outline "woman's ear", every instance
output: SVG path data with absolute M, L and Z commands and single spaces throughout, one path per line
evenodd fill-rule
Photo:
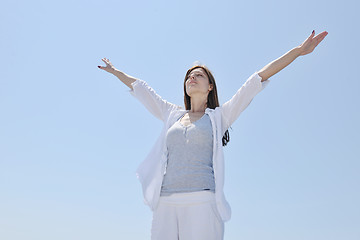
M 213 90 L 213 84 L 209 84 L 209 91 Z

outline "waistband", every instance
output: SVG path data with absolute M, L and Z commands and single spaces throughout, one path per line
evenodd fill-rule
M 159 200 L 162 203 L 174 205 L 181 205 L 198 204 L 202 203 L 213 202 L 215 203 L 215 196 L 214 192 L 208 191 L 199 191 L 195 192 L 179 193 L 174 193 L 168 196 L 161 196 Z

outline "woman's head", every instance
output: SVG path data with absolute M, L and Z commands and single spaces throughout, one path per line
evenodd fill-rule
M 195 65 L 188 70 L 185 76 L 184 83 L 184 102 L 186 111 L 191 109 L 191 97 L 197 94 L 201 94 L 206 95 L 207 93 L 207 97 L 206 108 L 214 109 L 219 106 L 216 84 L 214 76 L 211 72 L 206 66 L 202 65 Z M 222 139 L 223 146 L 226 146 L 230 140 L 229 133 L 227 129 Z
M 207 99 L 206 106 L 208 108 L 214 109 L 219 106 L 216 84 L 215 79 L 210 70 L 206 66 L 202 65 L 196 65 L 189 69 L 185 75 L 184 84 L 184 102 L 186 111 L 191 109 L 191 96 L 198 94 L 202 94 L 207 95 Z

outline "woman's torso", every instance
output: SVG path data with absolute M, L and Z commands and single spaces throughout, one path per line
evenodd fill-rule
M 201 191 L 206 190 L 215 191 L 215 186 L 213 166 L 213 138 L 211 122 L 209 116 L 206 114 L 189 115 L 185 114 L 182 118 L 175 122 L 167 131 L 166 142 L 168 153 L 168 158 L 165 177 L 164 177 L 162 186 L 161 195 L 169 195 L 173 193 Z

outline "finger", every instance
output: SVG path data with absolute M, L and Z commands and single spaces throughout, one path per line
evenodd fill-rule
M 315 34 L 315 30 L 314 29 L 308 38 L 312 38 Z
M 315 33 L 314 30 L 313 31 L 305 41 L 310 41 L 313 37 Z
M 318 34 L 315 38 L 323 37 L 327 35 L 329 33 L 325 32 L 321 32 L 323 33 Z
M 109 65 L 109 61 L 106 59 L 103 60 L 107 67 Z
M 315 41 L 320 42 L 326 37 L 327 33 L 328 32 L 324 32 L 320 34 L 315 37 L 314 40 L 317 40 Z
M 315 41 L 314 48 L 318 46 L 319 44 L 323 39 L 323 38 L 319 39 L 316 39 Z
M 106 63 L 109 64 L 110 64 L 110 63 L 109 59 L 106 59 Z
M 316 36 L 315 38 L 323 38 L 324 37 L 329 33 L 325 31 L 321 33 Z

